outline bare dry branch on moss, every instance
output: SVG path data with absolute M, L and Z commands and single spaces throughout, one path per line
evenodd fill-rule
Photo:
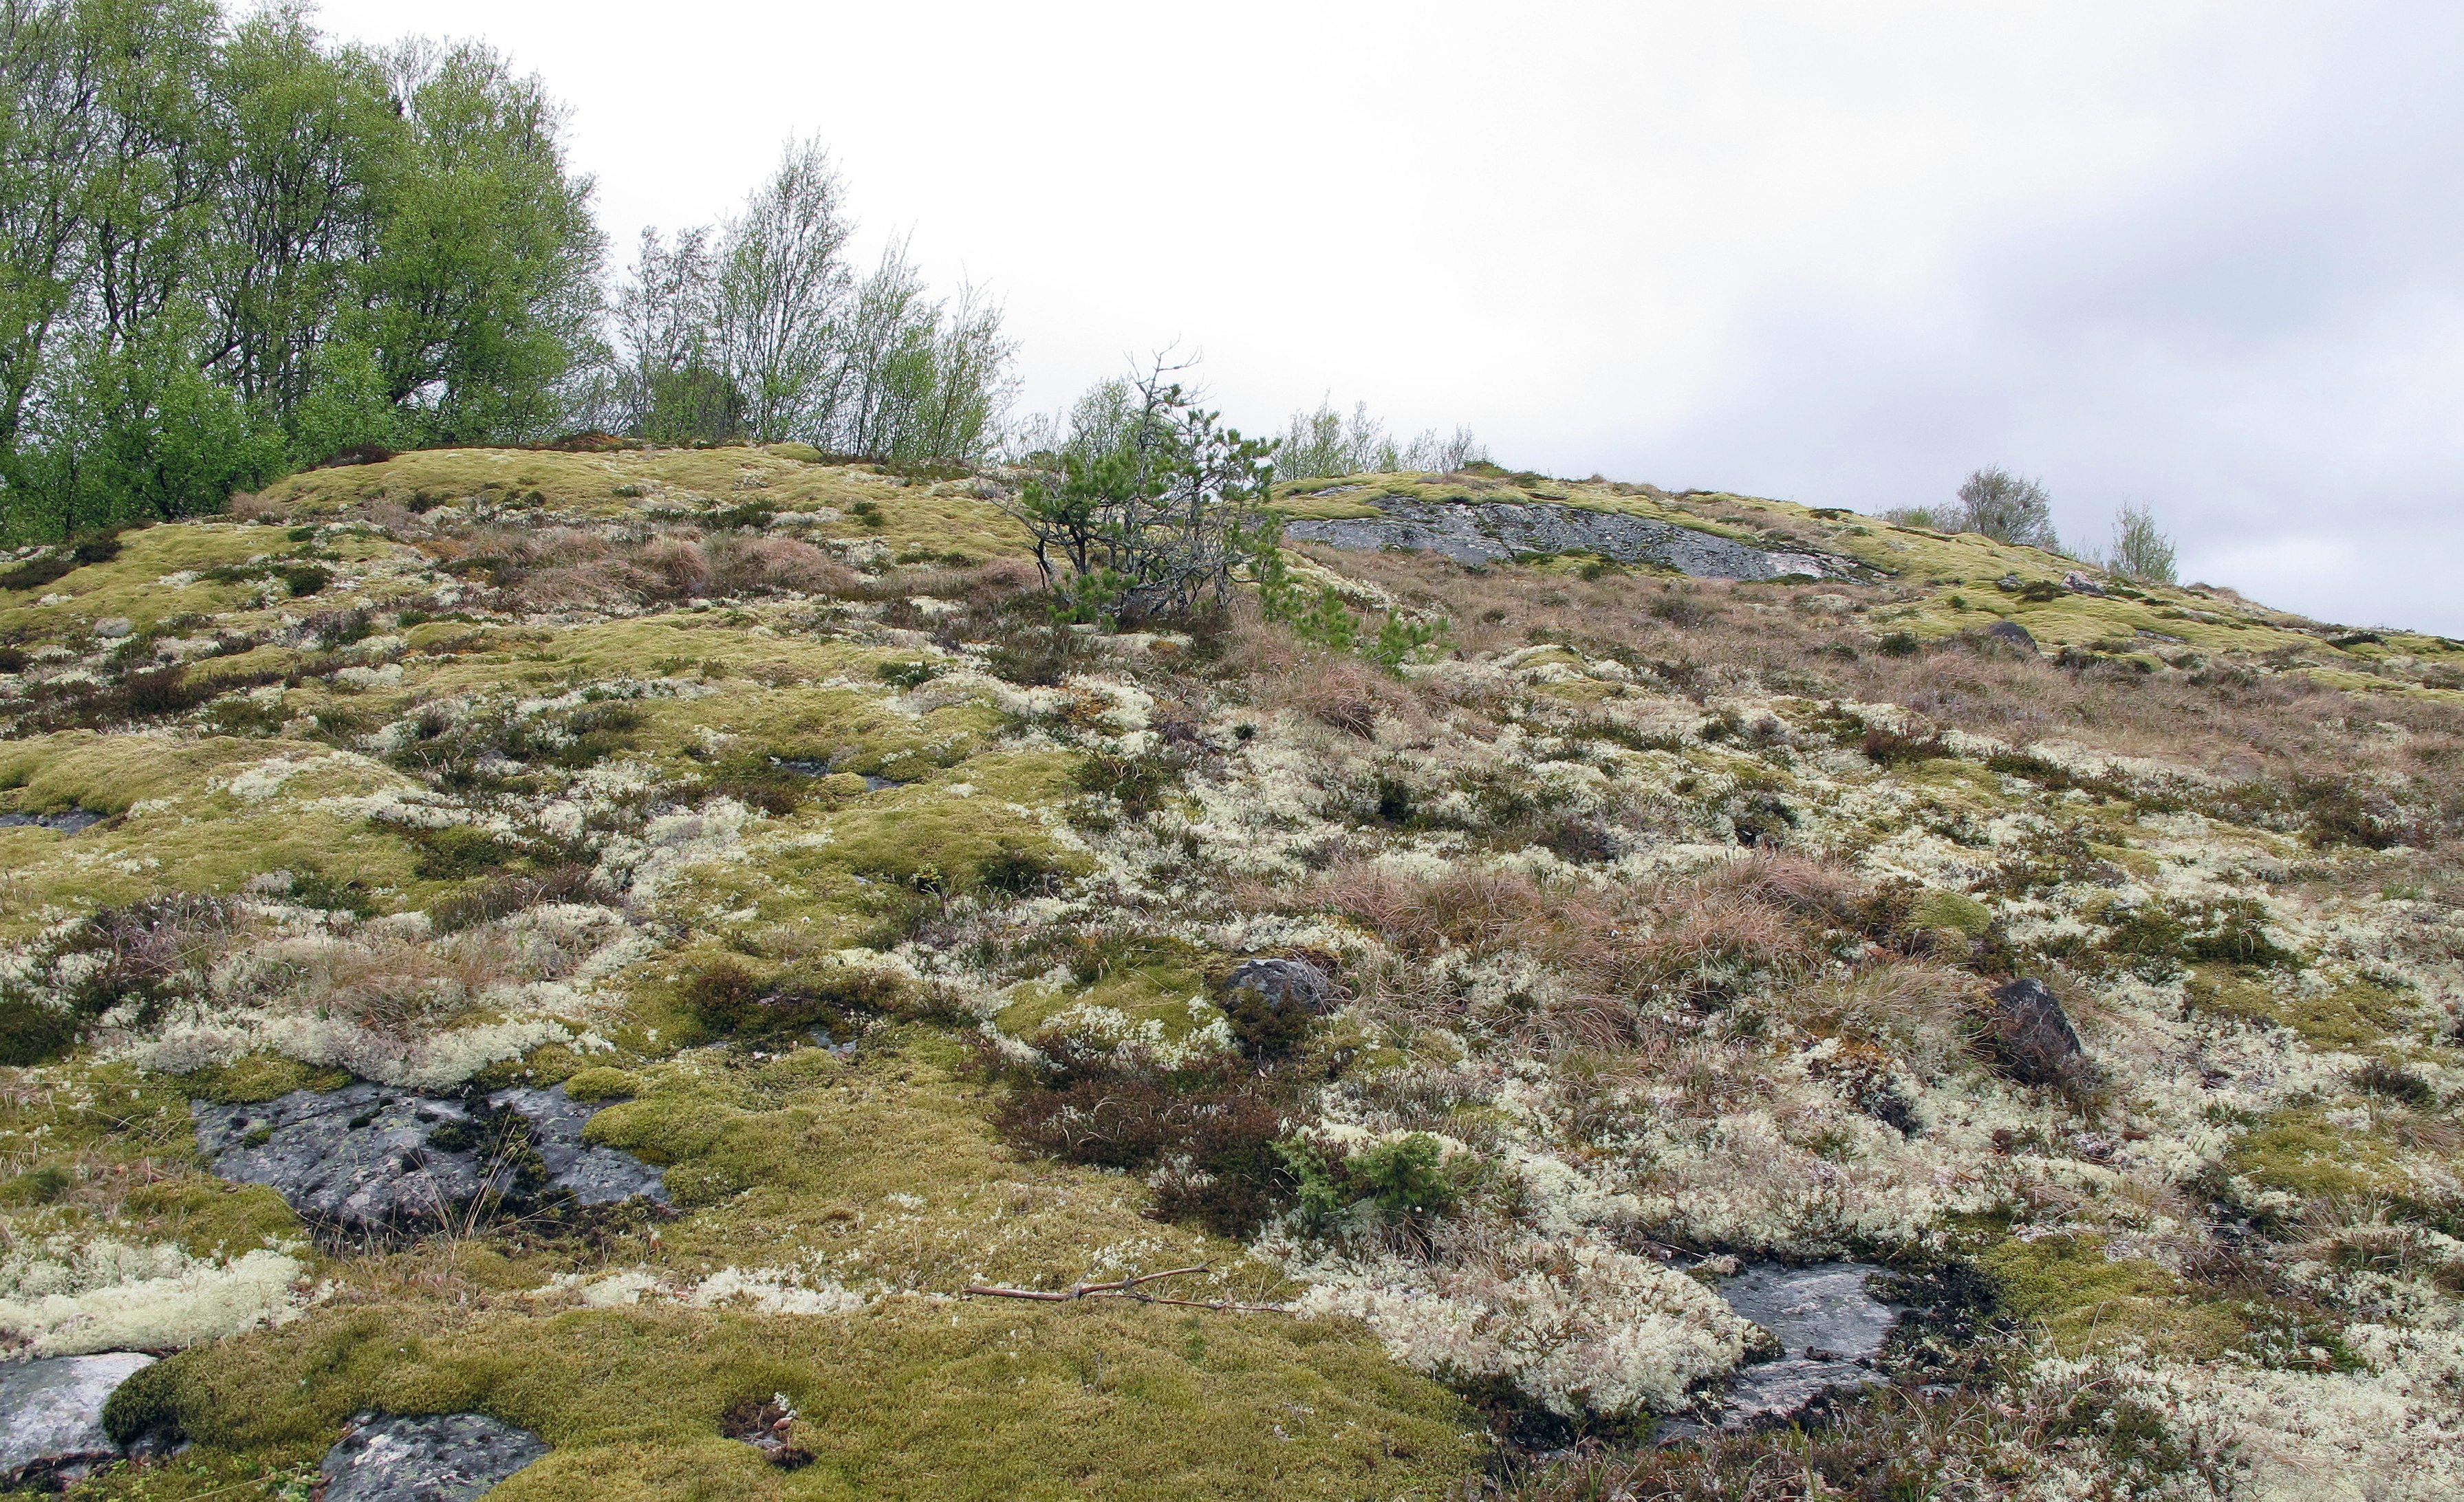
M 1174 1298 L 1135 1292 L 1138 1286 L 1157 1280 L 1211 1271 L 1203 1264 L 1102 1283 L 1078 1283 L 1066 1290 L 1030 1290 L 993 1285 L 970 1285 L 961 1292 L 969 1295 L 993 1296 L 1053 1302 L 1067 1302 L 1094 1297 L 1124 1297 L 1146 1303 L 1210 1309 L 1222 1312 L 1294 1313 L 1290 1306 L 1236 1301 Z

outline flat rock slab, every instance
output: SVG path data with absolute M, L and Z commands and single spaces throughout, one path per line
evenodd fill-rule
M 1867 1292 L 1866 1280 L 1884 1272 L 1882 1268 L 1846 1261 L 1796 1268 L 1773 1265 L 1751 1268 L 1726 1280 L 1720 1292 L 1736 1313 L 1771 1330 L 1789 1354 L 1855 1361 L 1877 1356 L 1898 1319 L 1898 1312 Z
M 1374 503 L 1384 514 L 1376 518 L 1306 519 L 1287 522 L 1283 534 L 1290 541 L 1317 541 L 1352 551 L 1395 548 L 1438 552 L 1468 566 L 1504 561 L 1522 555 L 1588 552 L 1621 562 L 1647 562 L 1674 568 L 1691 577 L 1756 580 L 1794 576 L 1850 579 L 1871 578 L 1873 571 L 1850 559 L 1806 550 L 1769 549 L 1674 523 L 1622 513 L 1544 503 L 1434 503 L 1391 499 Z
M 515 1166 L 476 1146 L 445 1145 L 474 1121 L 476 1102 L 425 1096 L 361 1081 L 330 1093 L 297 1091 L 260 1104 L 228 1106 L 191 1101 L 199 1142 L 215 1173 L 230 1180 L 272 1186 L 302 1214 L 353 1230 L 434 1223 L 490 1191 L 512 1196 L 520 1187 Z M 488 1112 L 517 1112 L 528 1123 L 531 1145 L 547 1170 L 547 1190 L 568 1191 L 583 1205 L 614 1203 L 637 1196 L 665 1202 L 661 1170 L 625 1152 L 583 1143 L 582 1130 L 603 1103 L 573 1101 L 561 1085 L 548 1089 L 508 1089 L 485 1098 Z
M 153 1362 L 154 1357 L 122 1352 L 0 1363 L 0 1481 L 11 1486 L 73 1480 L 120 1457 L 121 1451 L 102 1428 L 101 1414 L 108 1398 L 130 1375 Z
M 1788 1422 L 1804 1414 L 1818 1400 L 1831 1392 L 1881 1382 L 1885 1379 L 1871 1369 L 1852 1361 L 1815 1361 L 1799 1359 L 1786 1359 L 1740 1370 L 1724 1399 L 1718 1426 L 1734 1431 Z
M 548 1453 L 550 1447 L 533 1434 L 479 1414 L 363 1418 L 328 1453 L 323 1463 L 322 1502 L 469 1502 Z
M 1866 1289 L 1866 1279 L 1884 1271 L 1871 1265 L 1840 1262 L 1799 1268 L 1767 1266 L 1750 1269 L 1726 1281 L 1721 1291 L 1734 1312 L 1771 1330 L 1784 1350 L 1781 1359 L 1740 1369 L 1724 1400 L 1718 1426 L 1725 1429 L 1747 1428 L 1797 1417 L 1828 1392 L 1884 1381 L 1866 1363 L 1879 1354 L 1898 1318 L 1898 1311 L 1875 1298 Z

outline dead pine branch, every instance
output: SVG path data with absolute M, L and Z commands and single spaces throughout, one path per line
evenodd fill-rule
M 961 1292 L 970 1295 L 1007 1297 L 1052 1302 L 1066 1302 L 1097 1297 L 1125 1297 L 1147 1303 L 1210 1309 L 1221 1312 L 1294 1313 L 1290 1306 L 1236 1301 L 1175 1298 L 1137 1292 L 1140 1285 L 1157 1280 L 1211 1271 L 1204 1264 L 1100 1283 L 1078 1283 L 1066 1290 L 1033 1290 L 993 1285 L 969 1285 Z

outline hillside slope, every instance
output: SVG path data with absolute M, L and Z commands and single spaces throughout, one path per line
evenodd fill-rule
M 1110 636 L 1051 626 L 997 474 L 901 477 L 792 446 L 592 453 L 451 449 L 294 476 L 233 512 L 18 559 L 1 593 L 0 1339 L 25 1358 L 180 1350 L 123 1387 L 113 1423 L 194 1443 L 79 1484 L 84 1496 L 301 1495 L 354 1413 L 484 1413 L 551 1447 L 495 1497 L 1433 1497 L 1801 1494 L 1815 1470 L 1857 1495 L 2444 1497 L 2464 1490 L 2464 642 L 2313 623 L 2211 587 L 2129 587 L 2051 555 L 1748 497 L 1499 474 L 1365 476 L 1281 488 L 1294 568 L 1368 610 L 1446 620 L 1442 649 L 1392 673 L 1245 618 Z M 1723 1278 L 1771 1261 L 1871 1263 L 1903 1316 L 1869 1386 L 1830 1396 L 1827 1422 L 1641 1447 L 1670 1421 L 1717 1424 L 1727 1382 L 1773 1354 Z M 310 1119 L 366 1167 L 320 1200 L 295 1182 Z M 645 1165 L 665 1198 L 592 1199 L 577 1162 Z M 965 1290 L 1053 1291 L 1174 1272 L 1111 1296 L 1035 1301 Z M 2060 1028 L 2014 1012 L 2014 976 L 2045 981 Z M 1453 557 L 1384 530 L 1409 522 L 1469 538 Z

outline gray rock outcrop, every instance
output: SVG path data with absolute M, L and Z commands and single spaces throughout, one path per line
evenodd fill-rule
M 102 1409 L 113 1392 L 131 1375 L 155 1360 L 138 1352 L 114 1353 L 0 1363 L 0 1483 L 11 1488 L 51 1486 L 73 1481 L 119 1458 L 122 1452 L 102 1427 Z
M 103 820 L 104 815 L 85 810 L 73 810 L 65 813 L 50 814 L 0 814 L 0 827 L 40 827 L 66 834 L 76 834 Z
M 1673 568 L 1691 577 L 1750 580 L 1800 576 L 1821 578 L 1870 579 L 1875 571 L 1851 559 L 1809 550 L 1767 548 L 1663 520 L 1550 503 L 1426 502 L 1388 497 L 1371 503 L 1384 513 L 1376 518 L 1294 519 L 1283 528 L 1287 540 L 1319 542 L 1353 551 L 1390 548 L 1435 551 L 1471 567 L 1509 559 L 1518 555 L 1587 552 L 1620 562 L 1646 562 Z
M 605 1102 L 575 1102 L 562 1088 L 499 1090 L 481 1101 L 430 1097 L 362 1081 L 333 1092 L 297 1091 L 261 1104 L 229 1105 L 191 1101 L 200 1145 L 214 1171 L 229 1180 L 272 1186 L 303 1215 L 352 1231 L 436 1225 L 491 1192 L 514 1200 L 568 1194 L 582 1205 L 608 1204 L 638 1196 L 664 1202 L 662 1170 L 620 1150 L 584 1143 L 583 1128 Z
M 531 1433 L 482 1415 L 466 1413 L 409 1417 L 363 1417 L 328 1453 L 323 1463 L 322 1502 L 470 1502 L 546 1454 L 551 1448 Z
M 1227 991 L 1247 990 L 1256 992 L 1271 1010 L 1295 1009 L 1312 1014 L 1322 1014 L 1331 1010 L 1335 1000 L 1331 982 L 1326 974 L 1308 962 L 1284 957 L 1247 960 L 1234 970 L 1224 985 Z

